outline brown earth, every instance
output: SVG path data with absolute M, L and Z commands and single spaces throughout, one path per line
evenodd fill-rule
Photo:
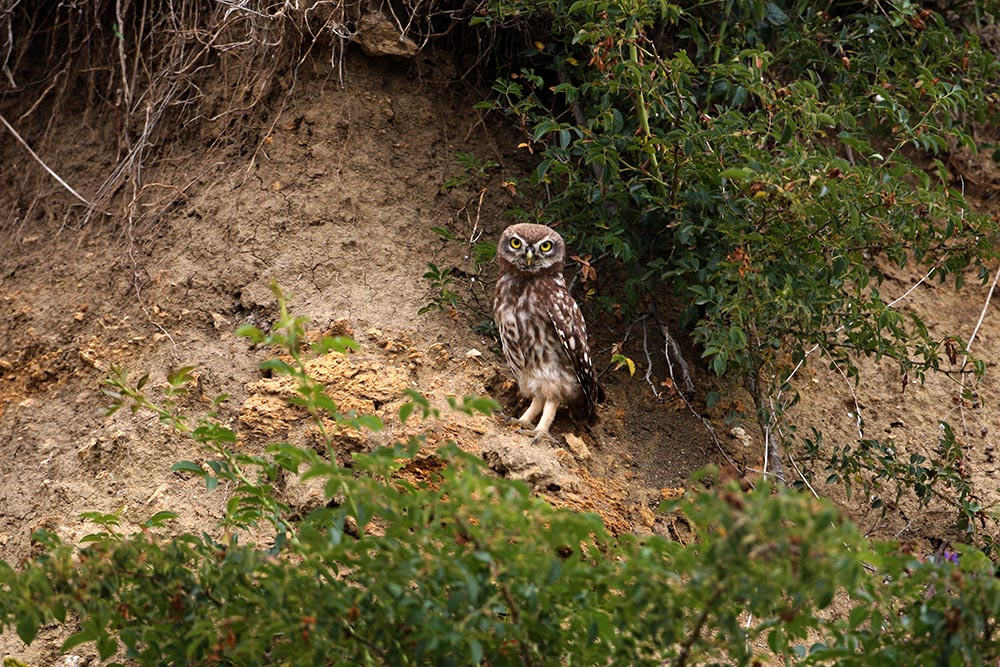
M 233 335 L 241 323 L 268 327 L 277 312 L 272 280 L 287 292 L 292 313 L 308 317 L 312 332 L 352 335 L 362 349 L 345 357 L 333 353 L 310 362 L 341 406 L 379 415 L 387 425 L 383 433 L 346 435 L 338 440 L 337 458 L 406 436 L 419 426 L 396 419 L 405 388 L 418 388 L 442 406 L 447 395 L 494 396 L 510 414 L 521 408 L 495 342 L 471 328 L 487 316 L 495 267 L 474 267 L 468 241 L 495 238 L 507 222 L 503 211 L 514 202 L 502 183 L 524 170 L 518 134 L 473 110 L 476 94 L 466 91 L 448 60 L 427 51 L 408 61 L 386 61 L 349 51 L 346 89 L 319 64 L 298 79 L 293 93 L 223 159 L 205 160 L 197 142 L 161 181 L 164 188 L 184 186 L 184 197 L 154 224 L 125 229 L 99 219 L 79 229 L 81 210 L 55 181 L 44 181 L 35 206 L 4 194 L 0 247 L 0 558 L 15 564 L 33 553 L 31 532 L 43 526 L 73 543 L 95 528 L 79 517 L 81 511 L 120 511 L 126 533 L 160 509 L 178 512 L 175 530 L 216 530 L 227 490 L 206 491 L 202 481 L 169 471 L 176 460 L 204 460 L 205 452 L 148 415 L 106 414 L 102 382 L 119 366 L 161 388 L 170 370 L 197 365 L 196 390 L 182 406 L 197 415 L 219 394 L 230 394 L 220 415 L 240 436 L 238 447 L 255 452 L 278 439 L 308 445 L 316 435 L 299 412 L 285 404 L 290 386 L 262 374 L 257 365 L 272 353 Z M 746 438 L 733 437 L 719 410 L 710 415 L 721 449 L 699 417 L 681 402 L 652 396 L 667 376 L 656 354 L 648 384 L 641 331 L 633 329 L 625 352 L 641 365 L 634 379 L 621 370 L 603 373 L 609 397 L 598 426 L 581 432 L 567 416 L 556 420 L 553 442 L 534 445 L 500 416 L 472 418 L 446 411 L 432 428 L 431 445 L 450 439 L 483 457 L 500 474 L 526 479 L 555 503 L 600 513 L 614 531 L 665 532 L 670 526 L 653 511 L 662 497 L 686 485 L 695 470 L 731 459 L 752 478 L 763 462 L 758 431 L 745 423 Z M 800 372 L 803 401 L 794 409 L 803 433 L 811 424 L 824 429 L 829 446 L 856 438 L 855 415 L 860 406 L 867 437 L 892 438 L 909 451 L 933 450 L 940 418 L 970 427 L 961 433 L 971 474 L 986 494 L 995 487 L 994 435 L 1000 428 L 993 364 L 980 390 L 986 407 L 958 409 L 956 386 L 944 377 L 906 386 L 888 366 L 869 364 L 857 389 L 820 360 Z M 113 161 L 106 127 L 63 119 L 43 159 L 82 193 L 95 192 Z M 960 292 L 922 282 L 904 303 L 939 331 L 970 335 L 986 302 L 986 290 L 977 286 Z M 893 513 L 884 519 L 851 504 L 858 519 L 874 536 L 907 538 L 929 548 L 954 536 L 946 513 Z M 434 296 L 422 276 L 430 263 L 453 269 L 467 306 L 454 318 L 444 311 L 416 314 Z M 50 627 L 28 648 L 10 633 L 0 636 L 0 651 L 35 664 L 60 664 L 60 632 Z M 456 150 L 500 163 L 481 186 L 441 187 L 460 173 Z M 594 318 L 590 327 L 599 364 L 610 366 L 610 346 L 625 337 L 626 323 Z M 39 166 L 5 134 L 0 144 L 3 182 Z M 988 361 L 1000 351 L 995 313 L 989 307 L 974 347 Z M 681 345 L 695 373 L 694 410 L 705 414 L 704 393 L 714 388 L 691 345 Z M 902 271 L 885 292 L 902 295 L 921 277 Z M 302 492 L 292 500 L 304 509 L 319 499 Z M 816 489 L 843 501 L 838 487 Z M 431 230 L 447 228 L 454 241 Z

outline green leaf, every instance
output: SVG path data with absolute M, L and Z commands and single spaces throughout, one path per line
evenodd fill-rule
M 791 141 L 797 128 L 793 124 L 791 121 L 785 123 L 778 142 L 781 145 L 786 145 Z
M 196 369 L 196 366 L 185 366 L 180 368 L 179 368 L 168 374 L 167 380 L 170 385 L 176 387 L 193 382 L 193 374 Z
M 357 342 L 350 338 L 345 336 L 324 336 L 315 346 L 316 351 L 323 354 L 333 351 L 340 353 L 346 353 L 350 351 L 358 351 L 360 347 Z
M 190 461 L 178 461 L 171 466 L 170 470 L 176 472 L 186 472 L 202 476 L 207 474 L 200 465 Z
M 366 415 L 357 416 L 356 420 L 359 424 L 372 431 L 377 432 L 383 430 L 383 424 L 380 418 L 375 415 Z
M 725 357 L 720 353 L 715 356 L 712 361 L 712 367 L 717 376 L 721 377 L 725 374 L 727 365 Z
M 477 639 L 469 639 L 470 661 L 472 665 L 478 665 L 482 662 L 484 655 L 482 644 Z
M 264 340 L 264 335 L 259 328 L 251 325 L 243 325 L 238 327 L 235 334 L 239 337 L 249 338 L 253 343 L 258 344 Z
M 865 622 L 869 615 L 868 609 L 865 605 L 859 604 L 852 609 L 849 615 L 849 625 L 852 629 L 857 628 L 863 623 Z
M 260 363 L 259 368 L 263 370 L 268 370 L 285 375 L 292 374 L 296 371 L 292 366 L 282 360 L 273 358 Z
M 60 652 L 65 654 L 77 646 L 89 642 L 97 640 L 97 633 L 91 628 L 86 628 L 70 636 L 61 644 Z
M 109 634 L 104 634 L 97 638 L 96 646 L 101 660 L 106 660 L 112 656 L 118 649 L 118 642 L 116 638 Z
M 22 608 L 20 611 L 20 617 L 16 623 L 16 632 L 19 638 L 26 644 L 30 645 L 36 636 L 40 626 L 40 620 L 36 611 L 29 611 Z
M 151 516 L 143 525 L 146 527 L 161 527 L 168 521 L 179 518 L 177 513 L 170 511 L 160 511 Z
M 765 20 L 773 25 L 778 26 L 785 25 L 789 19 L 787 15 L 779 6 L 772 2 L 768 2 L 765 7 Z
M 466 404 L 472 411 L 489 416 L 500 409 L 500 405 L 493 399 L 488 397 L 476 397 L 466 397 Z
M 735 167 L 733 168 L 729 168 L 723 171 L 719 175 L 720 178 L 735 181 L 740 181 L 745 180 L 754 174 L 754 170 L 743 167 Z

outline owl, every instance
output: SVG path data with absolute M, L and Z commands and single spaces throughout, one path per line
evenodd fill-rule
M 501 234 L 497 250 L 500 273 L 494 296 L 494 318 L 499 330 L 504 354 L 523 396 L 532 401 L 518 421 L 526 427 L 533 427 L 538 437 L 548 432 L 560 404 L 579 404 L 588 418 L 595 416 L 597 403 L 603 400 L 603 393 L 596 376 L 590 354 L 585 323 L 580 309 L 568 290 L 563 274 L 565 243 L 560 234 L 547 226 L 535 224 L 514 224 Z

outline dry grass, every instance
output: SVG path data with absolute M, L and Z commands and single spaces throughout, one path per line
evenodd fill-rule
M 455 24 L 466 11 L 439 8 L 433 0 L 374 4 L 353 0 L 0 0 L 0 114 L 7 122 L 0 126 L 0 133 L 18 138 L 11 149 L 33 154 L 30 169 L 0 168 L 0 176 L 18 227 L 43 215 L 61 215 L 64 226 L 82 227 L 100 221 L 113 220 L 130 240 L 138 226 L 151 224 L 182 199 L 203 173 L 180 178 L 168 168 L 180 158 L 178 137 L 196 138 L 204 170 L 210 169 L 221 148 L 238 142 L 245 146 L 261 141 L 280 116 L 284 99 L 294 90 L 300 66 L 308 60 L 328 61 L 333 75 L 344 84 L 344 54 L 362 12 L 380 11 L 420 46 Z M 85 126 L 100 126 L 113 144 L 114 160 L 96 191 L 74 188 L 72 174 L 60 174 L 58 166 L 45 161 L 59 142 L 65 143 L 66 120 L 79 117 Z M 41 192 L 50 192 L 57 182 L 61 192 L 72 193 L 56 213 Z M 249 153 L 251 165 L 258 152 Z

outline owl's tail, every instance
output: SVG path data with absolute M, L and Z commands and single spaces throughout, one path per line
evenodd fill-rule
M 600 419 L 599 416 L 597 406 L 604 403 L 606 399 L 605 391 L 602 385 L 595 380 L 590 386 L 584 386 L 583 396 L 579 404 L 572 407 L 575 416 L 578 420 L 583 421 L 590 425 L 598 423 Z

